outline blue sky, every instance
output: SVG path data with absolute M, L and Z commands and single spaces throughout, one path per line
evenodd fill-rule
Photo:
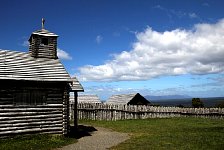
M 186 1 L 172 0 L 99 0 L 66 0 L 68 1 L 50 0 L 29 1 L 27 0 L 2 0 L 0 3 L 0 30 L 1 36 L 0 45 L 0 49 L 7 49 L 21 51 L 28 51 L 27 40 L 32 32 L 41 28 L 41 17 L 45 18 L 45 28 L 59 35 L 58 44 L 58 54 L 67 71 L 73 76 L 77 76 L 85 89 L 85 94 L 98 94 L 103 100 L 113 94 L 130 93 L 140 92 L 143 95 L 188 95 L 194 97 L 209 97 L 224 96 L 224 20 L 224 2 L 221 0 L 190 0 Z

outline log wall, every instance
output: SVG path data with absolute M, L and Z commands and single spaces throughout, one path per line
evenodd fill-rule
M 32 35 L 32 37 L 30 41 L 29 50 L 30 53 L 32 57 L 38 57 L 51 58 L 56 59 L 57 57 L 57 37 L 44 37 L 36 35 Z M 43 38 L 47 38 L 48 40 L 48 45 L 41 45 L 41 39 Z
M 68 101 L 69 97 L 68 88 L 66 84 L 50 83 L 50 84 L 35 82 L 18 82 L 14 81 L 13 83 L 9 83 L 3 86 L 1 83 L 0 88 L 0 137 L 10 136 L 12 135 L 19 134 L 42 133 L 68 134 L 69 118 L 69 108 L 68 110 L 69 105 Z M 24 89 L 33 89 L 31 90 L 40 89 L 46 91 L 46 100 L 43 104 L 33 105 L 25 104 L 27 105 L 18 105 L 14 103 L 14 95 L 17 91 L 21 91 L 20 85 L 17 83 L 21 83 L 26 84 L 21 87 Z
M 48 104 L 50 105 L 30 106 L 24 106 L 0 105 L 0 136 L 6 136 L 18 134 L 31 133 L 55 133 L 62 134 L 62 104 Z
M 80 119 L 101 120 L 113 120 L 136 119 L 158 118 L 179 117 L 186 117 L 190 116 L 199 117 L 224 118 L 224 109 L 222 108 L 190 108 L 168 107 L 156 107 L 152 106 L 134 105 L 117 105 L 97 104 L 93 104 L 79 103 L 78 106 L 78 118 Z M 71 112 L 71 119 L 73 115 Z M 73 107 L 72 105 L 71 108 Z

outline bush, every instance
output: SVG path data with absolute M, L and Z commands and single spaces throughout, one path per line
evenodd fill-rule
M 221 102 L 217 104 L 216 107 L 220 108 L 224 108 L 224 102 Z
M 184 105 L 180 104 L 179 103 L 176 107 L 184 108 Z
M 200 108 L 205 106 L 204 105 L 200 98 L 193 98 L 192 101 L 192 107 L 196 108 Z

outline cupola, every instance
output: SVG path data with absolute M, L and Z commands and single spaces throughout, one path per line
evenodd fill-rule
M 44 58 L 57 59 L 57 37 L 59 36 L 45 29 L 44 30 L 44 25 L 45 21 L 42 17 L 42 29 L 40 30 L 34 31 L 31 35 L 29 39 L 29 53 L 30 53 L 32 57 L 39 58 Z

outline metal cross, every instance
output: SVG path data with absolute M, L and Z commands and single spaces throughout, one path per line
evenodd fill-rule
M 44 26 L 45 20 L 46 19 L 42 18 L 42 29 L 44 29 Z

